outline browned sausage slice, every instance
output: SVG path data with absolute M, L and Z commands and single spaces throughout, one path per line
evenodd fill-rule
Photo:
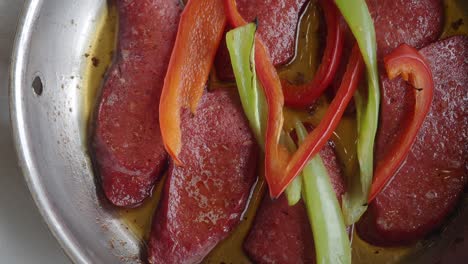
M 246 119 L 237 95 L 225 90 L 217 90 L 204 94 L 194 116 L 187 111 L 182 113 L 182 137 L 183 145 L 180 157 L 183 163 L 182 167 L 171 165 L 160 205 L 154 218 L 148 250 L 150 263 L 198 263 L 222 240 L 227 237 L 231 230 L 239 223 L 242 213 L 246 206 L 250 192 L 256 178 L 256 162 L 258 149 Z
M 117 55 L 105 81 L 95 123 L 93 143 L 97 165 L 101 176 L 104 193 L 111 202 L 118 206 L 135 206 L 141 203 L 149 194 L 155 182 L 162 172 L 166 165 L 166 154 L 162 144 L 157 111 L 164 78 L 175 39 L 181 8 L 178 0 L 141 0 L 137 1 L 119 0 L 117 4 L 119 13 L 119 31 Z
M 248 21 L 253 21 L 256 17 L 258 25 L 258 33 L 264 42 L 275 65 L 284 64 L 294 57 L 296 34 L 299 17 L 302 7 L 306 1 L 304 0 L 279 0 L 275 1 L 263 0 L 237 0 L 238 8 L 241 15 Z
M 374 22 L 378 51 L 378 57 L 381 58 L 399 45 L 405 43 L 414 47 L 420 48 L 434 41 L 439 37 L 443 27 L 444 8 L 441 0 L 366 0 Z
M 240 13 L 246 21 L 251 22 L 257 19 L 258 25 L 258 32 L 268 49 L 269 53 L 274 65 L 281 65 L 290 61 L 293 57 L 295 53 L 295 44 L 297 27 L 300 14 L 306 0 L 277 0 L 273 1 L 265 0 L 237 0 L 237 6 Z M 220 46 L 215 62 L 218 77 L 223 80 L 233 79 L 234 77 L 225 41 L 222 42 Z
M 302 200 L 293 206 L 289 206 L 287 200 L 284 195 L 280 196 L 277 200 L 273 200 L 266 194 L 263 200 L 260 208 L 256 216 L 254 225 L 247 238 L 244 244 L 244 250 L 252 261 L 259 264 L 282 263 L 286 264 L 315 263 L 315 251 L 313 238 L 305 206 Z
M 302 200 L 294 206 L 290 207 L 284 195 L 276 200 L 271 200 L 269 196 L 265 195 L 259 210 L 256 215 L 254 224 L 244 244 L 244 249 L 252 260 L 256 263 L 262 264 L 273 263 L 291 264 L 306 263 L 315 263 L 315 254 L 313 238 L 308 218 L 304 204 Z M 326 167 L 330 175 L 331 182 L 338 197 L 341 201 L 341 197 L 344 193 L 344 184 L 340 168 L 332 148 L 326 145 L 320 153 Z
M 439 226 L 455 206 L 467 183 L 468 171 L 468 125 L 468 36 L 457 36 L 433 43 L 420 51 L 427 59 L 431 67 L 435 84 L 434 96 L 431 108 L 404 163 L 393 179 L 371 204 L 358 226 L 359 235 L 371 243 L 384 245 L 409 243 L 421 238 Z M 414 97 L 410 87 L 400 80 L 390 81 L 382 77 L 383 97 L 380 124 L 376 149 L 377 160 L 383 157 L 388 146 L 396 140 L 399 129 L 414 106 Z

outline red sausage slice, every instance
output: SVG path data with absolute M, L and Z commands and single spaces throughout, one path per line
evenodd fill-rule
M 382 58 L 400 44 L 405 43 L 416 48 L 420 48 L 434 41 L 439 37 L 443 27 L 443 22 L 444 12 L 442 0 L 366 0 L 369 10 L 374 21 L 378 51 L 378 58 Z
M 284 195 L 276 200 L 271 200 L 269 196 L 265 195 L 260 208 L 256 216 L 254 224 L 244 244 L 244 249 L 252 260 L 256 263 L 262 264 L 271 263 L 293 264 L 302 263 L 315 263 L 315 254 L 313 238 L 308 218 L 304 204 L 302 200 L 294 206 L 290 207 Z M 330 175 L 332 184 L 339 200 L 344 193 L 344 185 L 339 166 L 332 148 L 326 145 L 320 153 Z
M 435 84 L 434 96 L 431 109 L 422 126 L 405 162 L 393 179 L 371 204 L 367 212 L 358 224 L 359 235 L 364 239 L 375 244 L 385 245 L 409 243 L 421 238 L 439 226 L 454 207 L 467 183 L 468 153 L 467 139 L 468 135 L 468 73 L 468 36 L 457 36 L 433 43 L 420 51 L 427 59 L 432 70 Z M 411 89 L 402 80 L 390 81 L 383 76 L 382 80 L 383 96 L 380 124 L 376 149 L 376 158 L 380 160 L 385 154 L 386 146 L 393 144 L 400 127 L 408 113 L 413 110 L 414 100 Z
M 288 62 L 294 55 L 296 34 L 299 17 L 302 7 L 307 0 L 279 0 L 275 1 L 263 0 L 237 0 L 238 8 L 241 15 L 248 21 L 252 21 L 257 17 L 258 28 L 258 32 L 268 50 L 274 64 L 279 65 Z
M 293 206 L 289 206 L 287 200 L 284 195 L 280 196 L 277 200 L 273 200 L 266 194 L 260 208 L 256 216 L 254 225 L 247 238 L 244 244 L 244 249 L 251 260 L 258 264 L 277 263 L 291 264 L 308 263 L 315 263 L 315 252 L 313 238 L 306 210 L 302 200 Z
M 258 32 L 268 49 L 269 53 L 274 65 L 281 65 L 287 63 L 293 58 L 295 51 L 295 44 L 297 27 L 300 13 L 306 0 L 277 0 L 273 1 L 263 0 L 237 0 L 237 6 L 240 13 L 248 22 L 253 21 L 256 17 L 258 24 Z M 234 77 L 226 45 L 224 41 L 220 46 L 215 63 L 218 77 L 223 80 L 233 79 Z
M 178 0 L 141 0 L 137 1 L 119 0 L 117 4 L 119 13 L 119 39 L 116 59 L 110 70 L 103 86 L 102 95 L 98 110 L 93 140 L 93 145 L 105 195 L 114 204 L 118 206 L 136 206 L 149 196 L 153 185 L 162 172 L 166 165 L 166 154 L 163 147 L 160 133 L 157 108 L 165 74 L 175 39 L 181 8 Z
M 258 150 L 238 98 L 231 91 L 221 90 L 206 93 L 202 98 L 195 115 L 191 116 L 190 111 L 184 111 L 182 115 L 182 136 L 183 146 L 180 157 L 185 166 L 181 167 L 171 165 L 162 200 L 154 218 L 148 250 L 150 263 L 198 263 L 222 240 L 227 237 L 231 230 L 239 223 L 242 213 L 245 208 L 251 189 L 256 178 L 256 162 Z

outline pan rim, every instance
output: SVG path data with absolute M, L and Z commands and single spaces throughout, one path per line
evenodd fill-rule
M 25 86 L 24 76 L 30 44 L 32 32 L 42 6 L 44 0 L 28 0 L 24 3 L 22 14 L 19 19 L 10 62 L 9 81 L 9 99 L 10 121 L 12 129 L 13 140 L 18 160 L 18 163 L 31 195 L 42 217 L 51 233 L 59 243 L 62 249 L 73 263 L 92 263 L 91 259 L 85 253 L 80 247 L 76 240 L 58 214 L 53 208 L 52 202 L 48 198 L 44 187 L 40 180 L 34 156 L 31 151 L 24 118 L 23 93 L 27 88 Z

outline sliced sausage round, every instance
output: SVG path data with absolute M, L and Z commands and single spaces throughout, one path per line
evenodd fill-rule
M 258 27 L 258 33 L 264 42 L 268 50 L 274 65 L 281 65 L 290 61 L 293 57 L 295 53 L 295 47 L 297 27 L 299 21 L 299 17 L 306 0 L 278 0 L 274 1 L 262 0 L 237 0 L 237 6 L 240 13 L 246 21 L 251 22 L 257 19 Z M 224 39 L 220 46 L 215 62 L 216 69 L 218 77 L 223 80 L 234 79 L 228 51 Z
M 420 239 L 441 225 L 448 214 L 452 211 L 466 186 L 468 177 L 468 108 L 468 36 L 456 36 L 444 40 L 438 41 L 419 50 L 429 63 L 432 71 L 435 87 L 431 108 L 404 163 L 391 181 L 370 205 L 368 210 L 359 223 L 357 229 L 360 236 L 369 242 L 381 245 L 406 244 Z M 381 159 L 389 148 L 398 138 L 401 126 L 406 122 L 406 117 L 414 110 L 414 97 L 412 88 L 400 79 L 391 81 L 382 76 L 382 84 L 383 94 L 380 123 L 376 147 L 376 160 Z
M 281 264 L 315 263 L 315 253 L 313 237 L 305 206 L 302 200 L 293 206 L 289 206 L 287 200 L 283 194 L 279 199 L 273 200 L 266 194 L 256 215 L 253 226 L 244 243 L 244 250 L 255 263 L 262 264 L 283 263 Z M 344 193 L 344 184 L 340 168 L 333 150 L 330 146 L 325 146 L 320 153 L 323 161 L 330 175 L 330 179 L 339 201 Z
M 182 166 L 171 164 L 162 199 L 153 220 L 153 224 L 148 249 L 149 263 L 199 263 L 218 243 L 228 236 L 230 232 L 239 222 L 246 206 L 251 189 L 256 179 L 256 164 L 258 152 L 258 148 L 245 117 L 237 95 L 226 90 L 216 90 L 204 94 L 196 112 L 193 114 L 186 110 L 181 114 L 182 136 L 182 149 L 180 155 Z
M 444 10 L 442 0 L 366 0 L 370 12 L 374 22 L 378 51 L 378 58 L 382 58 L 400 44 L 405 43 L 416 48 L 420 48 L 436 40 L 442 32 L 444 19 Z
M 119 27 L 117 52 L 115 60 L 107 75 L 98 107 L 92 146 L 100 175 L 104 192 L 109 201 L 118 206 L 137 206 L 150 194 L 154 184 L 166 166 L 166 155 L 162 142 L 158 118 L 158 105 L 165 75 L 176 35 L 181 8 L 178 0 L 141 0 L 137 1 L 119 0 L 117 4 L 119 15 Z

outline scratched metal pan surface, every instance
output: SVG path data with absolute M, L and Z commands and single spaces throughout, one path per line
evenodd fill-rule
M 32 0 L 26 2 L 18 30 L 12 61 L 10 78 L 11 83 L 10 94 L 11 120 L 20 164 L 33 197 L 50 229 L 73 262 L 78 263 L 140 263 L 142 243 L 128 231 L 102 197 L 96 184 L 91 161 L 87 153 L 83 104 L 85 93 L 83 82 L 84 69 L 87 62 L 84 56 L 95 34 L 100 18 L 107 6 L 106 0 Z M 428 248 L 414 255 L 410 262 L 432 263 L 444 256 L 456 256 L 467 249 L 465 242 L 458 243 L 456 237 L 468 237 L 468 231 L 465 223 L 468 219 L 468 210 L 460 209 L 458 215 L 452 219 L 445 231 L 431 239 Z M 459 208 L 467 208 L 464 204 Z

